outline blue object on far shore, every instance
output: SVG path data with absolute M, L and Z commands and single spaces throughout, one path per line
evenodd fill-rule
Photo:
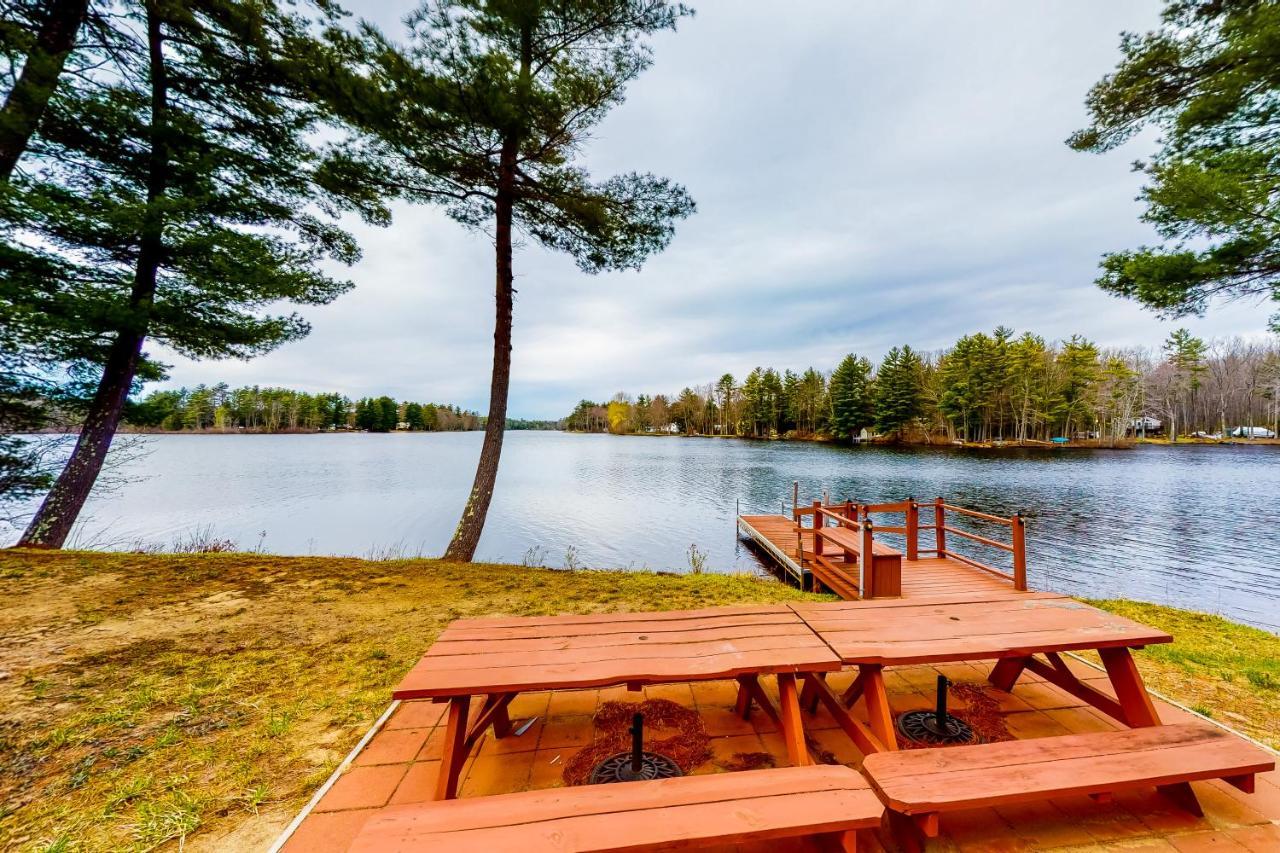
M 1069 439 L 1065 437 L 1055 437 L 1050 440 L 1056 444 L 1065 444 L 1069 442 Z

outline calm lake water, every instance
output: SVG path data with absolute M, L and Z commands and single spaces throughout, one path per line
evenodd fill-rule
M 760 571 L 761 562 L 735 535 L 735 510 L 778 513 L 798 479 L 803 502 L 828 491 L 833 499 L 887 500 L 944 495 L 949 501 L 1003 515 L 1022 510 L 1027 518 L 1030 580 L 1033 586 L 1076 594 L 1140 598 L 1211 611 L 1275 630 L 1280 620 L 1280 447 L 1149 447 L 1128 451 L 1002 452 L 846 448 L 809 444 L 518 432 L 508 433 L 498 487 L 477 558 L 541 564 L 688 570 L 690 544 L 706 554 L 709 571 Z M 201 527 L 248 548 L 286 554 L 438 555 L 446 545 L 471 482 L 481 434 L 147 436 L 146 453 L 126 466 L 127 484 L 92 499 L 76 539 L 81 545 L 122 548 L 144 543 L 168 545 Z

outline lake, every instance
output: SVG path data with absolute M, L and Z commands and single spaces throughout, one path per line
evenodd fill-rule
M 780 512 L 798 479 L 803 502 L 828 491 L 834 500 L 883 501 L 943 495 L 951 502 L 1003 515 L 1022 510 L 1027 520 L 1030 583 L 1035 587 L 1082 595 L 1138 598 L 1215 612 L 1274 630 L 1280 627 L 1280 447 L 1147 447 L 1126 451 L 981 451 L 836 447 L 809 443 L 508 432 L 496 493 L 477 558 L 495 561 L 687 571 L 691 544 L 707 556 L 708 571 L 762 571 L 762 563 L 735 535 L 735 512 Z M 481 433 L 439 433 L 276 435 L 162 435 L 142 437 L 147 452 L 123 466 L 124 485 L 92 498 L 75 540 L 82 546 L 118 548 L 170 544 L 198 529 L 276 554 L 439 555 L 447 543 L 472 480 Z

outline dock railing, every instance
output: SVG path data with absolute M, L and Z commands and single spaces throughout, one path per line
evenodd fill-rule
M 811 526 L 815 529 L 812 556 L 824 561 L 822 539 L 816 529 L 832 525 L 847 527 L 860 534 L 864 554 L 872 553 L 873 533 L 897 534 L 904 538 L 907 561 L 916 561 L 924 554 L 953 559 L 1010 581 L 1018 591 L 1027 591 L 1025 524 L 1020 514 L 1002 517 L 947 503 L 940 497 L 922 504 L 913 498 L 893 503 L 865 504 L 849 501 L 838 504 L 824 504 L 820 499 L 805 507 L 798 505 L 798 487 L 793 502 L 793 518 L 797 540 L 797 553 L 803 561 L 806 555 L 801 534 L 806 516 L 812 518 Z M 1012 555 L 1012 572 L 1006 571 L 947 547 L 948 534 Z M 1007 542 L 949 524 L 949 513 L 985 523 L 1009 528 L 1010 538 Z M 903 516 L 900 525 L 873 524 L 872 515 L 895 514 Z M 934 548 L 920 548 L 920 531 L 934 531 Z M 921 524 L 921 507 L 932 510 L 932 523 Z
M 916 525 L 917 530 L 934 530 L 936 548 L 926 550 L 921 553 L 933 553 L 942 558 L 951 558 L 1012 581 L 1016 590 L 1027 591 L 1026 564 L 1025 524 L 1020 514 L 1016 513 L 1010 517 L 1002 517 L 946 503 L 943 498 L 937 497 L 932 504 L 934 522 L 930 525 Z M 985 547 L 1001 550 L 1012 555 L 1012 574 L 959 552 L 947 548 L 947 535 L 953 535 L 979 544 Z M 986 523 L 1008 527 L 1010 531 L 1010 542 L 1005 542 L 948 524 L 948 512 Z

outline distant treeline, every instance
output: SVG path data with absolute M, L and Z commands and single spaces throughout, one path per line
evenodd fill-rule
M 354 400 L 339 393 L 316 394 L 284 388 L 252 386 L 232 389 L 224 383 L 171 390 L 153 391 L 140 401 L 130 404 L 126 416 L 128 423 L 137 428 L 177 431 L 307 432 L 337 430 L 363 430 L 373 432 L 388 432 L 396 430 L 427 431 L 461 431 L 482 429 L 485 420 L 476 412 L 464 410 L 455 405 L 398 401 L 389 396 L 371 397 Z M 546 429 L 555 427 L 555 422 L 509 419 L 507 429 Z
M 1280 342 L 1231 339 L 1208 343 L 1178 329 L 1158 351 L 1102 349 L 1080 335 L 1053 345 L 1030 333 L 1018 336 L 1003 326 L 994 332 L 965 335 L 950 348 L 934 353 L 920 353 L 907 346 L 893 348 L 877 366 L 853 353 L 828 373 L 812 367 L 800 373 L 757 367 L 741 383 L 727 372 L 717 381 L 672 395 L 618 394 L 608 403 L 580 402 L 564 423 L 569 430 L 623 433 L 669 432 L 753 437 L 826 435 L 842 439 L 871 435 L 908 440 L 1046 441 L 1054 437 L 1118 439 L 1138 431 L 1174 436 L 1195 431 L 1225 432 L 1240 426 L 1267 426 L 1280 432 Z

